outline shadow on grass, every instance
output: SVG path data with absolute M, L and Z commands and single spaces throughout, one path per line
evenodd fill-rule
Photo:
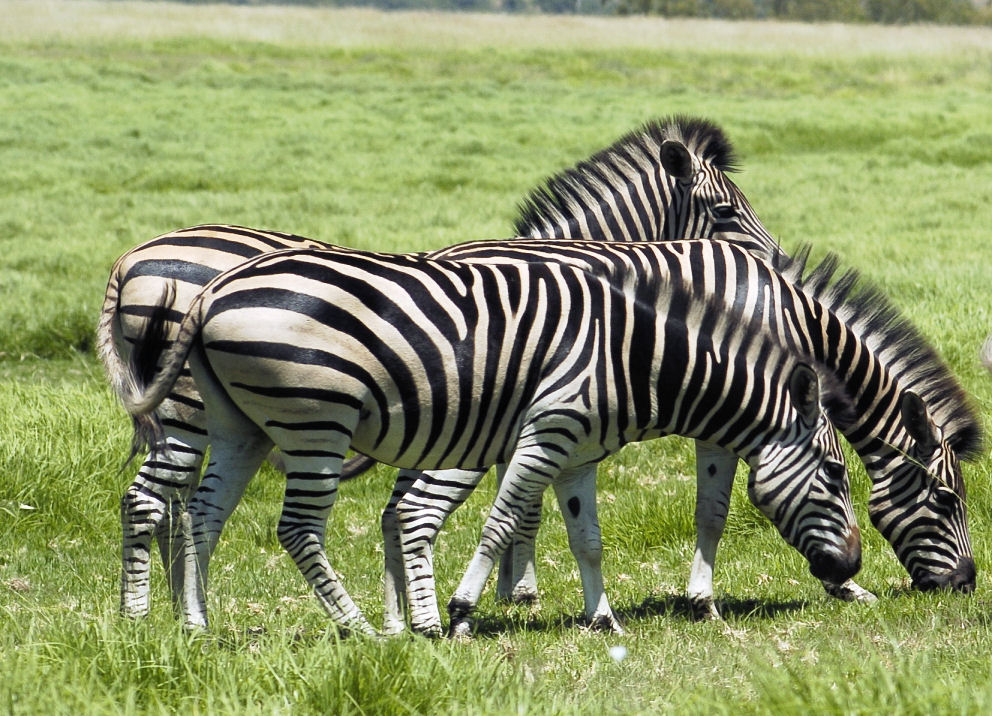
M 549 631 L 585 628 L 585 619 L 581 616 L 561 614 L 557 615 L 543 614 L 532 609 L 524 615 L 525 606 L 504 606 L 501 613 L 477 614 L 473 619 L 473 635 L 477 637 L 489 637 L 526 631 Z M 701 621 L 694 614 L 688 597 L 682 594 L 672 593 L 651 596 L 639 603 L 615 608 L 615 612 L 621 623 L 628 627 L 638 622 L 658 617 L 668 618 L 682 622 Z M 800 611 L 809 604 L 805 601 L 769 601 L 765 600 L 724 598 L 717 602 L 719 611 L 724 620 L 738 621 L 751 619 L 770 620 L 782 615 Z

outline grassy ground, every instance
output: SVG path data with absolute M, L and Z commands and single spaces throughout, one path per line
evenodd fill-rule
M 865 518 L 866 476 L 856 461 L 851 466 L 865 538 L 865 566 L 858 580 L 883 598 L 871 608 L 831 602 L 738 488 L 716 575 L 726 623 L 690 622 L 682 594 L 693 542 L 691 448 L 678 438 L 629 448 L 602 466 L 601 507 L 609 591 L 629 630 L 623 639 L 586 633 L 574 624 L 582 609 L 578 581 L 556 510 L 550 507 L 538 547 L 543 607 L 533 612 L 484 599 L 475 643 L 337 641 L 275 537 L 281 479 L 263 471 L 229 525 L 214 563 L 211 635 L 191 638 L 175 626 L 158 573 L 151 618 L 134 624 L 117 618 L 119 497 L 132 472 L 119 469 L 129 441 L 127 421 L 108 395 L 90 345 L 109 265 L 125 249 L 164 231 L 208 220 L 287 230 L 351 246 L 403 251 L 438 247 L 464 239 L 506 237 L 519 199 L 543 177 L 580 159 L 651 117 L 677 112 L 706 115 L 726 127 L 747 170 L 736 178 L 771 231 L 791 250 L 804 240 L 837 252 L 885 288 L 941 350 L 986 416 L 992 413 L 992 381 L 977 362 L 978 346 L 992 327 L 990 224 L 992 220 L 991 33 L 980 29 L 807 27 L 792 25 L 468 16 L 128 3 L 0 2 L 0 475 L 0 707 L 14 713 L 120 712 L 363 713 L 678 712 L 973 713 L 992 707 L 988 670 L 992 459 L 965 467 L 980 587 L 973 597 L 908 592 L 904 572 Z M 327 537 L 335 564 L 374 624 L 381 618 L 378 513 L 389 494 L 389 469 L 344 487 Z M 492 491 L 486 484 L 440 537 L 437 569 L 442 600 L 450 594 L 472 549 Z M 629 648 L 627 660 L 614 663 L 606 650 L 616 643 Z

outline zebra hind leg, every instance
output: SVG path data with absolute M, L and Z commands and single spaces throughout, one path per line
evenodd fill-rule
M 554 457 L 560 457 L 568 451 L 556 452 L 551 456 L 538 447 L 538 455 L 529 456 L 526 450 L 517 452 L 508 467 L 504 480 L 499 486 L 494 504 L 484 525 L 480 541 L 464 575 L 448 604 L 449 619 L 449 636 L 456 638 L 468 638 L 471 634 L 471 623 L 470 618 L 478 603 L 486 583 L 500 556 L 509 546 L 514 536 L 520 528 L 527 513 L 540 503 L 541 495 L 558 471 L 553 469 Z M 527 467 L 531 457 L 540 471 Z
M 327 520 L 335 501 L 343 457 L 348 445 L 346 437 L 338 452 L 328 441 L 320 450 L 305 449 L 296 454 L 291 450 L 284 450 L 287 475 L 286 494 L 277 532 L 280 543 L 289 554 L 314 591 L 321 605 L 338 627 L 348 632 L 358 632 L 373 635 L 374 631 L 348 593 L 331 566 L 324 547 Z
M 519 604 L 526 604 L 536 608 L 539 602 L 535 563 L 535 541 L 541 518 L 541 501 L 527 513 L 519 530 L 511 544 L 500 558 L 497 576 L 497 599 Z M 497 466 L 497 478 L 502 481 L 506 465 Z
M 400 470 L 393 491 L 381 518 L 381 528 L 383 536 L 384 554 L 384 613 L 382 634 L 386 636 L 396 635 L 405 631 L 408 606 L 404 573 L 403 552 L 399 520 L 397 514 L 397 506 L 419 473 L 407 470 Z
M 273 444 L 265 434 L 251 426 L 245 434 L 230 438 L 221 433 L 212 434 L 211 459 L 201 482 L 181 519 L 185 548 L 182 604 L 185 626 L 190 629 L 207 628 L 206 597 L 210 559 L 218 543 L 223 527 L 243 495 L 245 489 Z
M 395 505 L 395 516 L 402 552 L 403 574 L 410 611 L 411 628 L 416 633 L 436 638 L 442 634 L 441 618 L 438 607 L 433 568 L 433 547 L 437 535 L 451 512 L 464 502 L 485 475 L 486 470 L 463 470 L 453 469 L 426 473 L 410 472 L 417 479 L 406 487 L 404 494 L 400 496 Z
M 182 577 L 182 560 L 183 548 L 178 517 L 186 498 L 198 482 L 203 450 L 197 445 L 170 439 L 167 450 L 157 450 L 150 453 L 142 465 L 135 479 L 125 492 L 121 500 L 122 543 L 121 614 L 134 619 L 146 616 L 150 608 L 150 564 L 151 542 L 154 535 L 158 543 L 174 604 L 178 603 L 183 588 Z

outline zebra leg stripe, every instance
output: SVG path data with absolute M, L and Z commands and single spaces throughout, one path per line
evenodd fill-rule
M 441 619 L 437 602 L 433 566 L 433 546 L 438 533 L 451 513 L 464 502 L 485 475 L 486 470 L 445 470 L 422 474 L 410 471 L 400 471 L 418 477 L 398 501 L 395 512 L 401 541 L 403 568 L 406 578 L 407 597 L 410 609 L 411 628 L 414 632 L 430 636 L 441 636 Z
M 156 537 L 165 568 L 173 601 L 177 606 L 183 587 L 182 540 L 178 518 L 183 506 L 197 483 L 203 455 L 200 446 L 173 440 L 168 443 L 169 451 L 156 451 L 149 454 L 133 482 L 125 492 L 121 500 L 122 548 L 121 613 L 127 617 L 136 618 L 146 616 L 150 606 L 150 557 L 152 536 Z

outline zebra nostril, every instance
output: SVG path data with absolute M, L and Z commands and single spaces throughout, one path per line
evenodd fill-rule
M 970 593 L 974 591 L 976 584 L 976 571 L 974 560 L 970 557 L 962 557 L 954 569 L 948 572 L 937 574 L 928 572 L 913 578 L 913 587 L 921 591 L 928 591 L 949 587 L 956 591 L 964 593 Z

